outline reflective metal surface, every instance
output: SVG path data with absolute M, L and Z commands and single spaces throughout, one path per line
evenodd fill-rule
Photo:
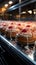
M 8 42 L 5 37 L 4 39 L 4 37 L 0 35 L 0 41 L 2 38 L 3 42 L 6 42 L 2 44 L 5 46 L 6 50 L 8 50 L 8 53 L 9 51 L 12 56 L 12 51 L 14 51 L 14 54 L 18 56 L 19 57 L 21 57 L 19 58 L 24 60 L 22 61 L 26 60 L 27 62 L 25 63 L 28 63 L 32 65 L 36 65 L 36 61 L 34 61 L 34 57 L 33 53 L 30 53 L 26 54 L 25 52 L 25 48 L 21 48 L 23 47 L 18 45 L 18 43 L 17 45 L 15 41 L 11 41 L 11 44 L 9 40 Z M 33 49 L 32 52 L 34 52 Z M 9 48 L 6 48 L 7 47 Z M 11 49 L 11 50 L 10 51 L 10 49 Z M 29 49 L 29 51 L 30 51 L 30 50 Z

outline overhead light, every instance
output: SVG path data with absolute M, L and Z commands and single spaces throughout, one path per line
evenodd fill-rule
M 32 10 L 34 11 L 34 14 L 36 14 L 36 9 Z
M 3 5 L 6 7 L 8 7 L 8 4 Z
M 10 1 L 9 0 L 9 4 L 12 4 L 14 2 Z
M 27 12 L 22 12 L 24 14 Z
M 30 14 L 32 14 L 32 11 L 30 10 L 27 12 Z
M 36 14 L 36 12 L 33 13 Z
M 6 11 L 6 10 L 3 6 L 2 11 L 2 12 Z
M 24 11 L 20 14 L 26 14 L 26 12 Z

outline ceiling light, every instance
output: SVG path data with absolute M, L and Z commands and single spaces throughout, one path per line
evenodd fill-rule
M 36 14 L 36 9 L 32 10 L 34 11 L 34 14 Z
M 26 14 L 25 10 L 24 12 L 20 13 L 22 14 Z
M 6 11 L 6 10 L 3 6 L 2 11 L 2 12 Z
M 32 14 L 32 11 L 30 10 L 27 12 L 30 14 Z
M 36 14 L 36 12 L 33 13 Z
M 3 5 L 6 7 L 8 7 L 8 4 Z
M 9 4 L 12 4 L 14 2 L 10 1 L 9 0 Z
M 21 12 L 25 14 L 27 12 Z

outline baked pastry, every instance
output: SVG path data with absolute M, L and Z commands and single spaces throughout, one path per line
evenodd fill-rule
M 28 43 L 31 44 L 33 44 L 34 40 L 31 32 L 30 31 L 29 33 L 27 29 L 23 29 L 20 34 L 17 35 L 17 42 L 21 44 L 27 44 L 27 40 L 28 38 Z

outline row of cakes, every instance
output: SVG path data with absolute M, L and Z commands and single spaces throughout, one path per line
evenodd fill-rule
M 12 38 L 15 37 L 17 37 L 17 41 L 22 42 L 22 43 L 27 42 L 27 38 L 28 36 L 28 41 L 31 42 L 36 41 L 36 22 L 19 22 L 13 21 L 9 22 L 11 21 L 5 21 L 7 22 L 3 21 L 3 22 L 0 22 L 0 34 L 3 33 L 1 34 L 8 36 L 6 37 L 10 37 L 10 34 Z

